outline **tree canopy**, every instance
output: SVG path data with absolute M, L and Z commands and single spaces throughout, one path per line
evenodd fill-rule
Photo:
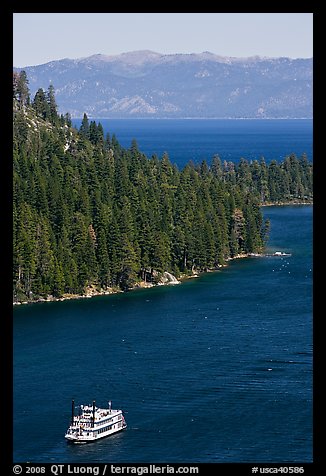
M 205 162 L 196 165 L 191 162 L 181 170 L 171 164 L 168 156 L 148 158 L 139 150 L 135 139 L 128 150 L 122 147 L 114 136 L 104 138 L 102 125 L 88 119 L 85 113 L 79 132 L 72 127 L 69 114 L 59 117 L 52 85 L 46 93 L 40 88 L 30 104 L 26 77 L 18 78 L 14 76 L 13 209 L 13 238 L 14 242 L 13 283 L 15 301 L 31 300 L 50 295 L 59 297 L 66 293 L 83 294 L 87 286 L 95 286 L 99 289 L 115 288 L 130 289 L 140 280 L 155 281 L 165 270 L 177 275 L 215 268 L 239 253 L 259 252 L 263 250 L 268 232 L 268 223 L 264 222 L 260 208 L 261 204 L 312 200 L 312 165 L 304 155 L 300 158 L 291 155 L 280 163 L 272 161 L 268 166 L 264 160 L 249 162 L 243 159 L 237 164 L 222 161 L 215 155 L 210 165 Z

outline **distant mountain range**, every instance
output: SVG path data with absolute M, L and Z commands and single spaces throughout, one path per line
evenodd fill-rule
M 54 61 L 41 65 L 14 69 L 19 71 L 23 69 L 27 72 L 32 98 L 39 87 L 47 89 L 51 82 L 54 86 L 60 113 L 70 112 L 73 117 L 81 117 L 85 111 L 90 118 L 312 118 L 312 78 L 313 70 L 312 59 L 302 59 L 253 57 L 245 58 L 223 57 L 207 52 L 196 54 L 173 54 L 165 55 L 147 50 L 130 52 L 114 56 L 108 56 L 100 54 L 78 59 L 65 59 Z

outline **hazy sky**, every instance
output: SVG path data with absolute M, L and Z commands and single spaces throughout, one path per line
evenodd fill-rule
M 13 24 L 13 65 L 19 67 L 40 64 L 63 58 L 78 58 L 99 53 L 110 55 L 118 54 L 123 52 L 146 49 L 165 54 L 174 53 L 196 53 L 207 51 L 224 56 L 234 56 L 243 57 L 256 55 L 273 57 L 284 56 L 295 58 L 300 57 L 304 58 L 313 56 L 313 13 L 307 13 L 14 13 Z

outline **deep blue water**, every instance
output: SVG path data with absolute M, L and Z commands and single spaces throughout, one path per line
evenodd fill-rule
M 14 462 L 143 462 L 169 463 L 210 462 L 312 462 L 312 206 L 264 207 L 264 215 L 271 219 L 270 251 L 280 250 L 291 252 L 291 257 L 248 258 L 234 261 L 222 271 L 207 274 L 174 287 L 161 287 L 116 295 L 82 300 L 21 306 L 14 308 Z M 127 430 L 89 445 L 75 446 L 66 444 L 64 436 L 69 420 L 72 397 L 78 403 L 90 403 L 94 398 L 101 407 L 111 399 L 114 407 L 126 410 Z
M 181 168 L 192 159 L 196 164 L 204 159 L 210 162 L 215 153 L 223 160 L 238 162 L 241 157 L 249 160 L 259 159 L 263 156 L 268 163 L 273 159 L 280 161 L 293 152 L 299 157 L 305 152 L 312 161 L 312 130 L 313 124 L 311 119 L 293 120 L 252 120 L 214 119 L 198 120 L 178 119 L 142 120 L 130 119 L 126 120 L 110 119 L 99 119 L 106 133 L 115 134 L 118 140 L 123 147 L 129 148 L 133 138 L 136 138 L 140 150 L 150 157 L 155 153 L 160 157 L 167 151 L 172 163 L 176 163 Z M 73 124 L 79 127 L 82 120 L 74 119 Z

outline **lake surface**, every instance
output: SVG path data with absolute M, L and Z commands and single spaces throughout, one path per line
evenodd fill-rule
M 162 119 L 156 120 L 146 119 L 142 120 L 130 119 L 125 120 L 109 119 L 95 119 L 102 124 L 105 133 L 115 134 L 118 140 L 123 147 L 129 148 L 133 138 L 136 138 L 140 150 L 150 157 L 155 153 L 160 157 L 167 151 L 171 161 L 181 168 L 192 159 L 196 164 L 204 159 L 210 163 L 214 154 L 218 154 L 222 160 L 238 162 L 241 157 L 251 160 L 259 159 L 263 156 L 268 163 L 273 159 L 280 161 L 293 152 L 299 157 L 305 152 L 311 161 L 313 155 L 312 136 L 313 123 L 311 119 L 286 120 L 256 120 L 214 119 Z M 79 128 L 81 120 L 74 119 L 73 124 Z
M 168 286 L 103 297 L 14 307 L 14 462 L 76 462 L 173 463 L 208 462 L 312 462 L 312 206 L 264 207 L 264 215 L 271 220 L 269 251 L 283 250 L 293 254 L 289 257 L 250 258 L 232 261 L 227 268 L 186 282 L 178 286 Z M 121 408 L 126 412 L 127 430 L 89 445 L 74 446 L 66 443 L 64 435 L 69 422 L 72 397 L 79 404 L 91 403 L 94 398 L 99 406 L 106 406 L 111 399 L 113 408 Z

